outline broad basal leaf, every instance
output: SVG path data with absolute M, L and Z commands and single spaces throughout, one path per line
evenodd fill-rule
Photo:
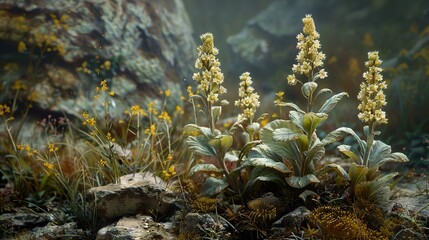
M 277 141 L 288 141 L 295 140 L 301 137 L 301 136 L 305 134 L 297 127 L 293 125 L 292 124 L 291 128 L 279 128 L 274 130 L 273 133 L 273 139 Z
M 327 119 L 328 115 L 324 113 L 317 113 L 309 112 L 311 113 L 306 113 L 303 118 L 303 126 L 304 130 L 308 133 L 313 134 L 318 125 L 323 122 Z
M 352 146 L 346 145 L 339 145 L 337 148 L 339 151 L 345 155 L 350 158 L 357 164 L 363 164 L 363 161 L 359 153 L 355 152 L 351 147 Z
M 318 111 L 318 113 L 329 113 L 336 105 L 344 96 L 348 96 L 349 95 L 345 92 L 344 92 L 337 94 L 333 96 L 327 100 L 325 102 L 322 106 Z
M 207 178 L 203 185 L 202 192 L 203 195 L 210 197 L 220 193 L 228 187 L 229 185 L 226 181 L 225 179 L 219 179 L 211 177 L 210 177 L 208 178 Z
M 238 158 L 239 158 L 240 162 L 245 156 L 247 156 L 252 148 L 262 143 L 262 141 L 260 140 L 255 140 L 257 141 L 248 142 L 242 149 L 240 153 Z
M 340 165 L 336 164 L 329 164 L 325 166 L 318 172 L 318 176 L 322 175 L 328 172 L 336 172 L 337 175 L 342 177 L 345 180 L 350 180 L 350 178 L 348 174 Z
M 190 175 L 192 175 L 198 172 L 203 172 L 208 174 L 215 173 L 221 173 L 223 170 L 217 167 L 213 164 L 198 164 L 193 167 L 192 167 L 190 171 Z
M 359 138 L 352 128 L 345 127 L 341 127 L 329 133 L 321 140 L 321 144 L 324 146 L 338 141 L 342 139 L 348 135 L 351 135 L 356 138 Z
M 357 165 L 354 163 L 353 162 L 350 166 L 348 173 L 351 183 L 352 186 L 355 186 L 361 182 L 366 181 L 366 176 L 369 170 L 368 167 L 363 166 L 361 165 Z
M 208 137 L 210 137 L 213 135 L 210 129 L 206 127 L 202 127 L 198 125 L 194 124 L 188 124 L 184 126 L 183 131 L 186 134 L 193 136 L 200 135 L 204 135 Z
M 216 149 L 223 153 L 227 153 L 225 152 L 232 146 L 233 142 L 233 137 L 230 135 L 221 135 L 209 140 L 209 144 L 215 148 Z
M 303 118 L 305 113 L 294 111 L 290 111 L 289 114 L 290 121 L 292 122 L 302 130 L 304 131 L 303 122 Z
M 252 159 L 248 159 L 244 164 L 251 166 L 265 168 L 270 168 L 285 174 L 291 172 L 286 165 L 280 162 L 277 162 L 271 159 L 267 158 L 250 158 Z
M 296 111 L 301 113 L 303 114 L 306 112 L 304 111 L 297 106 L 297 105 L 293 103 L 289 103 L 281 102 L 282 103 L 278 103 L 277 106 L 291 107 L 292 108 Z
M 286 181 L 289 185 L 295 188 L 302 188 L 312 183 L 316 183 L 320 182 L 318 178 L 313 174 L 309 174 L 302 177 L 294 176 L 287 178 Z
M 382 142 L 377 140 L 378 141 L 374 141 L 374 142 L 371 149 L 370 154 L 368 158 L 368 166 L 369 168 L 376 167 L 382 165 L 384 161 L 383 160 L 388 157 L 391 153 L 391 146 L 388 145 Z
M 216 156 L 216 150 L 208 143 L 209 139 L 205 136 L 204 135 L 200 136 L 191 136 L 187 137 L 186 141 L 189 146 L 189 148 L 197 154 L 202 155 L 212 156 Z

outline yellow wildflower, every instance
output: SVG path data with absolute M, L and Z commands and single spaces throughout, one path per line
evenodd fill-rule
M 43 162 L 45 163 L 43 164 L 48 170 L 52 170 L 54 168 L 54 164 L 52 163 Z
M 165 96 L 167 97 L 171 96 L 171 90 L 169 89 L 168 88 L 165 92 Z
M 177 112 L 175 113 L 178 113 L 182 115 L 184 114 L 184 111 L 180 105 L 176 105 L 175 111 Z
M 108 60 L 107 59 L 104 63 L 104 66 L 106 70 L 110 70 L 111 64 L 112 63 Z
M 107 162 L 105 160 L 101 159 L 98 161 L 98 164 L 103 167 L 107 165 Z
M 0 104 L 0 116 L 2 116 L 6 114 L 6 113 L 10 113 L 11 110 L 10 107 L 5 104 Z
M 169 112 L 163 111 L 158 117 L 159 119 L 163 119 L 167 121 L 167 122 L 171 122 L 171 118 L 168 113 Z
M 145 129 L 145 134 L 155 135 L 156 133 L 156 126 L 155 124 L 151 124 L 149 128 Z
M 134 115 L 147 116 L 147 114 L 139 105 L 135 105 L 131 107 L 131 115 Z M 129 111 L 126 112 L 129 113 Z
M 87 118 L 89 119 L 85 119 L 83 123 L 83 125 L 94 126 L 95 126 L 96 122 L 95 118 Z
M 18 44 L 18 52 L 22 53 L 26 51 L 27 51 L 27 47 L 25 43 L 22 41 L 21 40 Z
M 49 152 L 54 152 L 58 151 L 58 147 L 55 146 L 55 144 L 49 144 Z
M 192 86 L 189 85 L 187 88 L 187 92 L 189 97 L 192 97 L 194 94 L 192 90 Z
M 110 96 L 114 96 L 115 94 L 115 92 L 114 91 L 110 91 L 109 94 Z

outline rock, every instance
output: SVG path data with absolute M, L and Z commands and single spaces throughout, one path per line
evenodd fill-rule
M 220 233 L 221 232 L 226 230 L 224 225 L 217 222 L 215 220 L 210 214 L 190 213 L 188 213 L 184 218 L 180 225 L 180 233 L 195 234 L 200 236 L 204 236 L 206 234 L 205 229 L 216 229 L 216 231 Z
M 296 2 L 286 1 L 273 1 L 267 8 L 262 11 L 255 17 L 247 21 L 246 26 L 238 33 L 229 37 L 227 41 L 230 45 L 234 53 L 240 57 L 239 61 L 244 61 L 254 67 L 264 68 L 269 67 L 278 60 L 278 55 L 280 52 L 283 60 L 294 60 L 290 56 L 296 55 L 296 48 L 286 48 L 285 45 L 294 44 L 296 35 L 302 30 L 302 25 L 301 20 L 314 6 L 313 1 Z M 268 53 L 277 53 L 275 59 Z
M 121 177 L 121 182 L 116 184 L 111 184 L 99 187 L 91 188 L 88 193 L 88 201 L 95 209 L 97 218 L 100 223 L 112 221 L 112 220 L 129 215 L 135 215 L 141 213 L 154 215 L 159 218 L 171 217 L 180 206 L 181 200 L 171 191 L 167 189 L 165 183 L 159 178 L 148 173 L 137 173 L 133 178 L 132 174 Z
M 95 89 L 101 80 L 107 79 L 110 90 L 115 91 L 114 104 L 109 110 L 112 115 L 122 114 L 125 109 L 137 103 L 149 102 L 160 98 L 159 91 L 169 88 L 177 93 L 171 95 L 178 98 L 181 94 L 180 85 L 182 79 L 191 77 L 194 58 L 195 44 L 192 35 L 192 29 L 185 9 L 181 0 L 165 1 L 152 1 L 148 0 L 138 1 L 116 0 L 99 1 L 83 0 L 27 0 L 23 1 L 4 0 L 0 2 L 0 41 L 2 45 L 0 65 L 2 69 L 7 65 L 9 70 L 0 72 L 2 92 L 0 102 L 8 102 L 12 100 L 17 89 L 14 85 L 18 79 L 22 82 L 18 101 L 30 100 L 36 109 L 30 112 L 27 122 L 34 122 L 51 113 L 66 114 L 70 119 L 80 118 L 83 111 L 93 109 L 96 101 L 94 101 Z M 98 116 L 103 119 L 102 112 Z M 27 139 L 19 139 L 25 143 Z
M 306 207 L 302 206 L 301 206 L 290 212 L 281 218 L 272 225 L 275 227 L 287 227 L 292 229 L 297 228 L 299 228 L 304 221 L 306 217 L 308 217 L 311 213 Z
M 156 240 L 169 239 L 173 240 L 178 238 L 174 234 L 170 233 L 167 227 L 162 223 L 157 223 L 153 221 L 152 217 L 148 216 L 141 215 L 137 215 L 133 217 L 125 217 L 121 219 L 116 223 L 105 227 L 99 230 L 96 237 L 96 240 L 102 240 L 119 239 L 117 240 L 135 239 Z
M 31 234 L 31 239 L 51 240 L 76 239 L 85 239 L 86 235 L 84 231 L 82 229 L 78 229 L 76 224 L 75 222 L 71 222 L 60 226 L 56 225 L 52 225 L 48 224 L 47 226 L 39 228 L 34 229 L 32 233 Z
M 429 197 L 426 195 L 416 195 L 418 196 L 408 197 L 399 197 L 391 201 L 391 205 L 390 209 L 395 209 L 393 208 L 399 205 L 402 208 L 406 210 L 411 214 L 414 215 L 417 211 L 417 215 L 422 218 L 427 222 L 429 221 Z
M 11 228 L 29 228 L 37 226 L 42 226 L 47 224 L 48 222 L 48 218 L 40 215 L 29 213 L 7 213 L 0 215 L 0 225 L 3 226 L 8 226 Z

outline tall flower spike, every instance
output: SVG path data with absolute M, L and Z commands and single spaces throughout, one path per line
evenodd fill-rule
M 220 85 L 223 83 L 224 77 L 223 73 L 221 72 L 220 63 L 216 56 L 219 52 L 217 48 L 214 47 L 214 39 L 213 34 L 209 33 L 204 34 L 199 37 L 203 43 L 197 48 L 197 52 L 198 56 L 195 65 L 196 70 L 197 69 L 201 71 L 193 74 L 193 79 L 199 84 L 198 89 L 203 95 L 210 104 L 213 104 L 219 101 L 219 96 L 226 93 L 226 88 Z
M 239 114 L 238 116 L 238 120 L 243 120 L 248 119 L 251 124 L 253 121 L 256 110 L 260 105 L 259 98 L 260 96 L 256 93 L 254 92 L 254 88 L 250 85 L 253 83 L 251 79 L 250 74 L 249 72 L 244 72 L 240 77 L 239 98 L 236 102 L 235 100 L 235 105 L 243 110 L 243 113 Z
M 373 51 L 368 53 L 368 61 L 365 62 L 365 65 L 369 70 L 363 73 L 363 78 L 366 80 L 360 84 L 360 91 L 357 97 L 360 102 L 358 106 L 359 113 L 358 117 L 362 122 L 367 123 L 386 124 L 388 121 L 386 114 L 382 109 L 383 106 L 387 105 L 386 98 L 383 89 L 387 89 L 387 85 L 382 76 L 381 73 L 383 69 L 380 66 L 382 62 L 380 59 L 377 51 Z
M 315 24 L 313 19 L 310 15 L 306 15 L 306 17 L 302 19 L 304 25 L 303 29 L 303 33 L 299 33 L 297 36 L 298 43 L 297 44 L 297 49 L 299 49 L 299 53 L 297 54 L 296 59 L 297 63 L 293 65 L 292 70 L 293 74 L 287 75 L 288 84 L 292 85 L 296 85 L 297 82 L 301 82 L 297 78 L 295 74 L 303 75 L 307 77 L 309 81 L 315 81 L 320 78 L 320 79 L 324 79 L 328 76 L 327 72 L 322 68 L 326 57 L 324 53 L 318 50 L 322 47 L 319 40 L 318 40 L 320 36 L 316 30 Z

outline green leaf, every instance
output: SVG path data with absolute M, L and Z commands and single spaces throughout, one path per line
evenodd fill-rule
M 304 131 L 303 122 L 303 118 L 305 113 L 303 113 L 295 111 L 290 111 L 289 114 L 290 121 L 294 123 L 297 126 Z
M 368 167 L 370 168 L 377 167 L 382 165 L 387 161 L 384 161 L 387 157 L 391 155 L 391 146 L 388 145 L 378 140 L 373 143 L 368 159 Z
M 209 139 L 205 136 L 191 136 L 187 137 L 186 141 L 189 146 L 189 147 L 194 153 L 205 156 L 216 156 L 216 150 L 208 143 Z
M 227 150 L 232 146 L 233 142 L 233 137 L 230 135 L 219 135 L 221 136 L 217 136 L 209 141 L 209 144 L 222 153 L 226 153 Z
M 206 196 L 210 197 L 220 193 L 229 186 L 225 179 L 221 179 L 210 177 L 208 178 L 207 178 L 203 185 L 202 192 L 203 195 Z
M 221 114 L 222 110 L 222 107 L 220 106 L 212 106 L 211 109 L 211 115 L 214 120 L 214 123 L 217 123 Z
M 262 143 L 262 141 L 261 140 L 257 140 L 255 141 L 249 142 L 244 146 L 240 152 L 239 157 L 238 156 L 240 162 L 245 156 L 247 156 L 252 148 Z
M 358 153 L 356 153 L 352 150 L 351 146 L 347 145 L 340 145 L 337 147 L 339 151 L 345 155 L 350 158 L 357 164 L 363 164 L 363 160 Z
M 235 150 L 231 150 L 233 151 L 228 151 L 225 155 L 224 159 L 227 161 L 234 162 L 239 160 L 238 155 L 239 157 L 239 151 Z
M 275 155 L 280 156 L 280 157 L 288 160 L 297 164 L 300 162 L 301 153 L 299 147 L 295 141 L 284 142 L 280 141 L 275 141 L 273 138 L 273 133 L 275 129 L 282 128 L 290 128 L 295 123 L 285 120 L 274 120 L 266 125 L 265 127 L 260 130 L 260 138 L 268 150 Z
M 297 106 L 297 105 L 293 103 L 288 103 L 282 102 L 277 104 L 279 106 L 290 107 L 294 109 L 294 110 L 303 114 L 306 112 L 304 111 Z
M 200 134 L 207 136 L 207 137 L 211 137 L 212 136 L 212 132 L 211 132 L 210 128 L 204 127 L 198 126 L 200 125 L 192 124 L 188 124 L 184 126 L 183 131 L 185 134 L 196 135 L 202 135 Z
M 350 180 L 350 178 L 348 174 L 340 165 L 336 164 L 329 164 L 325 166 L 318 172 L 317 176 L 318 175 L 319 176 L 332 171 L 336 172 L 337 175 L 342 177 L 345 180 Z
M 291 172 L 286 165 L 280 162 L 277 162 L 271 159 L 267 158 L 250 158 L 252 159 L 248 159 L 244 164 L 250 166 L 266 168 L 270 168 L 285 174 Z
M 316 82 L 306 82 L 306 84 L 305 82 L 301 88 L 302 94 L 307 98 L 312 95 L 313 95 L 313 94 L 316 89 L 318 85 Z
M 215 173 L 219 173 L 223 172 L 223 170 L 217 167 L 213 164 L 198 164 L 193 167 L 192 167 L 190 171 L 190 175 L 192 175 L 196 173 L 197 172 L 203 172 L 208 174 Z
M 375 204 L 381 208 L 385 210 L 387 210 L 389 202 L 390 194 L 390 188 L 386 182 L 382 181 L 374 180 L 376 181 L 365 181 L 360 183 L 356 185 L 354 193 L 356 198 L 368 202 Z
M 358 137 L 356 133 L 355 133 L 353 129 L 346 127 L 341 127 L 331 132 L 325 136 L 321 142 L 322 145 L 325 146 L 332 143 L 336 142 L 342 139 L 348 135 L 351 135 L 355 137 Z
M 300 198 L 304 201 L 306 201 L 307 197 L 312 196 L 316 198 L 320 197 L 319 196 L 316 192 L 310 190 L 306 190 L 300 194 L 299 197 Z
M 292 129 L 290 128 L 283 128 L 275 129 L 273 132 L 273 139 L 276 141 L 283 141 L 285 142 L 295 140 L 299 138 L 303 135 L 304 135 L 302 131 L 300 129 L 293 125 L 291 125 Z
M 348 96 L 349 95 L 345 92 L 344 92 L 337 94 L 333 96 L 327 100 L 325 102 L 322 106 L 318 111 L 318 113 L 329 113 L 336 105 L 344 96 Z
M 327 119 L 328 115 L 324 113 L 317 113 L 309 112 L 311 113 L 306 113 L 303 118 L 303 127 L 307 134 L 313 134 L 318 125 Z
M 317 99 L 321 94 L 326 93 L 332 93 L 332 90 L 331 90 L 327 88 L 322 88 L 324 89 L 319 90 L 314 99 Z
M 302 177 L 294 176 L 287 178 L 286 181 L 289 185 L 295 188 L 302 188 L 312 183 L 318 183 L 321 181 L 313 174 L 309 174 Z
M 366 176 L 369 170 L 367 167 L 361 165 L 357 165 L 354 163 L 353 162 L 350 166 L 348 173 L 351 183 L 352 187 L 353 187 L 360 183 L 364 181 L 366 181 Z

